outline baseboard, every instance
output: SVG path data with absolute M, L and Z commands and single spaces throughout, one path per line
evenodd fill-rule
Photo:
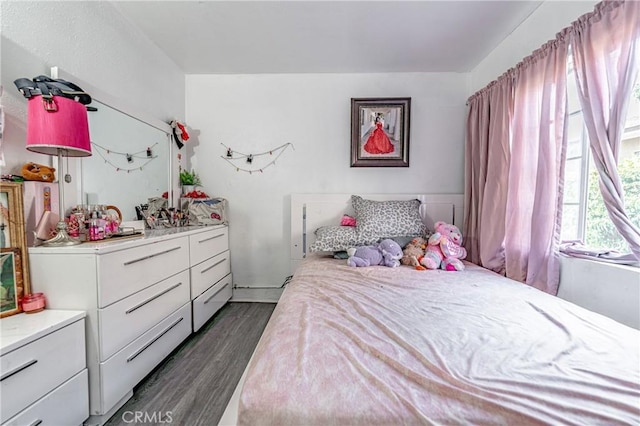
M 233 297 L 229 300 L 232 302 L 248 302 L 271 303 L 277 303 L 284 289 L 282 288 L 233 288 Z

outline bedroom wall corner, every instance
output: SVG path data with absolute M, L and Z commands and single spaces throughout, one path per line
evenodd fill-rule
M 546 0 L 538 8 L 473 69 L 470 75 L 470 90 L 468 95 L 473 94 L 504 73 L 549 40 L 555 38 L 556 33 L 568 26 L 580 16 L 592 11 L 598 0 L 582 0 L 568 1 Z

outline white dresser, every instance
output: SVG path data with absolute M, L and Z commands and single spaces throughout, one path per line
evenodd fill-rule
M 230 264 L 230 257 L 228 237 L 228 228 L 224 227 L 197 234 L 190 236 L 191 288 L 191 294 L 193 313 L 193 331 L 197 331 L 232 297 L 232 278 Z
M 202 277 L 214 287 L 213 279 L 224 272 L 230 277 L 227 226 L 175 228 L 147 232 L 143 238 L 84 244 L 72 247 L 54 248 L 29 248 L 33 291 L 44 292 L 52 309 L 80 309 L 87 312 L 87 362 L 89 371 L 90 415 L 89 424 L 103 424 L 131 397 L 133 388 L 185 339 L 193 332 L 194 311 L 199 312 L 198 317 L 206 317 L 217 301 L 220 308 L 231 296 L 231 284 L 229 280 L 227 298 L 222 301 L 222 294 L 215 296 L 201 308 L 193 292 L 192 277 Z M 202 265 L 223 252 L 227 253 L 225 262 Z
M 81 311 L 46 310 L 41 312 L 30 314 L 20 314 L 0 319 L 0 424 L 5 425 L 40 425 L 81 425 L 89 416 L 88 383 L 85 349 L 85 313 Z

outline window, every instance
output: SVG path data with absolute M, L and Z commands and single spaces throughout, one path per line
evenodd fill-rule
M 577 88 L 571 62 L 569 60 L 568 79 L 568 98 L 567 149 L 565 173 L 565 184 L 563 206 L 562 232 L 561 237 L 563 241 L 580 240 L 590 247 L 612 249 L 622 252 L 629 252 L 628 244 L 619 234 L 610 219 L 600 193 L 598 174 L 591 159 L 587 132 L 584 123 L 577 94 Z M 624 133 L 622 138 L 618 162 L 618 171 L 624 191 L 626 211 L 633 223 L 640 227 L 640 154 L 640 81 L 637 81 L 631 93 Z

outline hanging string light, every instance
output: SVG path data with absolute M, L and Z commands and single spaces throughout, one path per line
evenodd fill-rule
M 92 141 L 92 145 L 96 148 L 93 152 L 96 152 L 102 157 L 106 164 L 108 164 L 113 167 L 117 171 L 125 171 L 129 173 L 133 171 L 143 170 L 143 168 L 158 156 L 153 154 L 153 148 L 159 143 L 156 143 L 151 146 L 139 151 L 133 153 L 121 152 L 115 151 L 102 146 Z M 137 165 L 134 167 L 122 167 L 114 163 L 110 158 L 111 155 L 124 157 L 128 164 L 134 164 L 138 158 L 147 160 L 141 165 Z
M 238 172 L 241 171 L 251 174 L 256 173 L 263 173 L 263 170 L 275 164 L 277 159 L 285 152 L 288 147 L 295 149 L 292 143 L 286 143 L 282 145 L 264 152 L 246 154 L 236 151 L 222 143 L 220 144 L 226 148 L 226 155 L 220 157 L 233 166 Z M 273 159 L 265 165 L 259 168 L 250 169 L 240 167 L 233 161 L 243 160 L 248 164 L 253 164 L 257 157 L 268 156 L 266 155 L 273 157 Z

